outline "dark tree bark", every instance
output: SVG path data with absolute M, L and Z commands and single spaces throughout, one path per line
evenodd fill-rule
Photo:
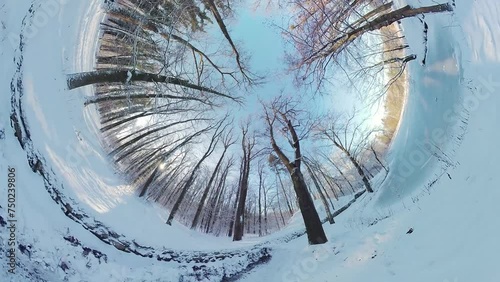
M 281 106 L 277 103 L 273 103 L 271 109 L 265 107 L 265 118 L 267 123 L 270 140 L 272 148 L 288 171 L 292 181 L 307 233 L 309 244 L 322 244 L 328 241 L 323 229 L 319 216 L 317 212 L 300 168 L 301 168 L 302 156 L 300 146 L 300 140 L 291 121 L 285 112 L 281 112 L 286 105 Z M 277 144 L 274 134 L 274 127 L 278 117 L 286 127 L 291 137 L 290 145 L 291 145 L 294 151 L 294 157 L 293 161 L 288 158 Z
M 366 188 L 367 192 L 371 193 L 375 192 L 374 191 L 367 177 L 358 161 L 351 155 L 349 151 L 345 150 L 344 151 L 344 152 L 348 157 L 351 162 L 355 167 L 358 173 L 362 178 L 362 180 Z
M 248 184 L 250 172 L 250 167 L 254 154 L 253 150 L 256 144 L 255 137 L 249 137 L 248 134 L 249 127 L 247 123 L 247 125 L 242 127 L 242 152 L 243 150 L 242 163 L 240 173 L 241 175 L 239 185 L 239 194 L 238 205 L 236 211 L 234 222 L 234 230 L 233 241 L 237 241 L 241 240 L 243 236 L 244 230 L 245 215 L 244 214 L 246 201 L 248 190 Z
M 258 198 L 258 232 L 259 236 L 263 236 L 262 229 L 262 196 L 264 183 L 263 174 L 263 167 L 262 163 L 259 163 L 258 172 L 259 179 Z
M 201 213 L 205 204 L 206 199 L 210 191 L 210 189 L 215 178 L 219 170 L 221 164 L 224 158 L 225 152 L 226 154 L 226 149 L 224 149 L 224 150 L 216 165 L 208 182 L 205 187 L 203 194 L 199 202 L 195 215 L 191 224 L 191 229 L 195 229 L 198 224 L 198 222 L 200 218 Z
M 153 180 L 156 176 L 158 172 L 159 168 L 161 164 L 158 164 L 157 166 L 148 178 L 146 182 L 143 185 L 140 192 L 139 197 L 143 197 L 146 193 L 149 186 Z
M 267 234 L 268 232 L 268 216 L 267 199 L 267 192 L 264 188 L 263 194 L 264 202 L 264 234 Z
M 240 192 L 240 187 L 237 187 L 236 190 L 237 190 L 235 199 L 232 207 L 231 212 L 235 214 L 238 204 Z M 233 230 L 235 223 L 235 216 L 231 217 L 231 220 L 229 224 L 228 237 L 232 237 L 233 235 Z M 240 170 L 241 172 L 241 167 Z
M 377 161 L 382 167 L 388 174 L 389 170 L 384 164 L 379 157 L 375 149 L 372 144 L 372 146 L 370 146 L 370 148 L 374 156 Z
M 109 70 L 100 70 L 82 73 L 70 74 L 67 77 L 67 85 L 70 90 L 84 86 L 103 83 L 126 83 L 139 81 L 146 82 L 152 82 L 169 84 L 183 87 L 203 92 L 214 94 L 218 96 L 235 100 L 235 98 L 210 88 L 191 83 L 187 80 L 176 77 L 170 77 L 162 75 L 149 73 L 145 73 L 133 70 L 107 69 Z M 95 103 L 101 100 L 90 100 L 90 103 Z
M 334 219 L 325 196 L 322 191 L 319 183 L 310 166 L 307 161 L 303 161 L 309 174 L 314 184 L 323 203 L 327 216 L 329 223 L 331 224 L 335 223 Z

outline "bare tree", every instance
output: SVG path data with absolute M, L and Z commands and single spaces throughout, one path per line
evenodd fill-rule
M 223 148 L 223 152 L 222 152 L 220 157 L 204 190 L 204 192 L 200 200 L 193 220 L 190 228 L 195 228 L 197 225 L 203 208 L 205 204 L 206 199 L 217 174 L 218 174 L 226 153 L 230 146 L 234 144 L 235 142 L 232 132 L 228 132 L 222 139 Z
M 357 157 L 360 152 L 365 146 L 366 143 L 373 131 L 367 133 L 362 130 L 363 122 L 355 123 L 356 114 L 355 111 L 344 120 L 341 117 L 329 116 L 323 119 L 324 121 L 322 125 L 316 128 L 316 136 L 329 141 L 345 155 L 356 169 L 362 180 L 367 192 L 374 193 L 373 189 L 361 164 Z
M 298 79 L 302 81 L 309 79 L 321 84 L 331 63 L 335 63 L 337 67 L 343 67 L 338 64 L 339 56 L 343 54 L 351 57 L 360 69 L 365 69 L 369 66 L 363 63 L 363 56 L 358 56 L 360 50 L 352 47 L 360 43 L 363 36 L 379 30 L 403 19 L 430 13 L 439 13 L 453 10 L 452 5 L 448 3 L 422 7 L 413 7 L 409 5 L 395 9 L 392 1 L 388 0 L 327 0 L 307 1 L 293 0 L 292 3 L 295 9 L 296 13 L 292 20 L 293 24 L 284 33 L 294 45 L 298 54 L 293 54 L 290 58 L 291 67 L 299 72 Z M 397 61 L 402 62 L 402 67 L 409 61 L 416 58 L 411 55 L 402 58 L 398 57 L 390 58 L 379 63 L 386 64 Z M 393 40 L 393 38 L 384 38 L 384 40 Z M 405 48 L 403 45 L 395 48 Z M 383 52 L 392 50 L 383 50 Z
M 322 244 L 328 242 L 322 226 L 321 221 L 315 207 L 311 196 L 309 193 L 307 185 L 301 171 L 302 156 L 300 144 L 301 140 L 306 137 L 310 129 L 307 125 L 302 128 L 304 132 L 298 133 L 292 121 L 298 122 L 297 117 L 298 111 L 294 107 L 292 101 L 284 99 L 282 96 L 273 100 L 270 105 L 264 105 L 264 110 L 265 114 L 264 118 L 267 126 L 267 131 L 271 144 L 272 148 L 288 171 L 292 181 L 307 232 L 309 244 Z M 293 159 L 289 159 L 277 142 L 275 132 L 277 128 L 281 128 L 282 135 L 285 137 L 293 150 Z M 305 119 L 303 122 L 309 122 Z
M 263 234 L 267 234 L 269 229 L 268 222 L 268 195 L 270 188 L 266 189 L 266 187 L 263 182 L 262 185 L 263 183 L 263 192 L 262 190 L 264 206 L 263 208 L 264 218 L 264 230 Z
M 216 220 L 218 214 L 223 210 L 224 204 L 224 200 L 226 193 L 226 184 L 228 175 L 231 168 L 234 164 L 234 159 L 232 155 L 227 161 L 224 167 L 220 176 L 214 193 L 210 202 L 211 204 L 211 208 L 209 208 L 208 213 L 205 220 L 206 224 L 205 231 L 207 233 L 211 232 Z
M 330 223 L 334 223 L 332 199 L 350 193 L 342 187 L 344 179 L 355 192 L 350 178 L 335 158 L 324 151 L 314 155 L 306 163 L 302 150 L 318 139 L 307 138 L 316 121 L 298 109 L 297 102 L 280 96 L 264 106 L 265 140 L 270 141 L 265 154 L 260 154 L 257 136 L 251 130 L 254 124 L 250 121 L 241 128 L 241 148 L 235 154 L 232 146 L 237 138 L 231 131 L 225 112 L 231 110 L 223 107 L 244 101 L 246 86 L 257 83 L 257 78 L 246 66 L 246 57 L 230 33 L 229 19 L 233 16 L 235 1 L 205 0 L 118 0 L 107 6 L 105 19 L 101 24 L 96 69 L 67 76 L 68 89 L 73 89 L 87 85 L 94 86 L 94 96 L 85 98 L 85 105 L 95 107 L 100 114 L 103 143 L 117 170 L 136 188 L 139 197 L 158 202 L 171 211 L 166 224 L 171 225 L 174 218 L 181 223 L 208 233 L 228 235 L 235 241 L 241 240 L 245 232 L 263 235 L 284 227 L 297 208 L 301 211 L 310 244 L 321 244 L 327 241 L 314 201 L 319 198 L 324 206 Z M 374 66 L 364 64 L 363 55 L 349 53 L 363 35 L 395 21 L 389 16 L 404 18 L 416 13 L 431 12 L 447 8 L 441 5 L 420 9 L 392 10 L 392 3 L 385 0 L 332 0 L 305 1 L 292 0 L 292 4 L 300 8 L 292 29 L 288 32 L 301 55 L 293 66 L 299 71 L 314 72 L 318 66 L 325 68 L 342 53 L 346 52 L 355 57 L 361 73 Z M 338 133 L 338 128 L 324 123 L 322 138 L 339 145 L 343 153 L 353 164 L 370 191 L 368 176 L 375 167 L 362 162 L 369 151 L 365 144 L 343 140 L 328 130 Z M 203 32 L 210 23 L 224 36 L 215 52 Z M 400 60 L 405 63 L 408 58 L 397 55 L 375 63 L 376 67 Z M 262 165 L 265 156 L 275 156 L 269 167 Z M 398 42 L 389 52 L 406 48 Z M 298 46 L 308 39 L 312 46 Z M 256 157 L 261 157 L 258 167 L 254 168 Z M 384 43 L 400 36 L 388 36 Z M 301 171 L 303 161 L 308 173 Z M 362 147 L 365 151 L 363 157 L 358 154 Z M 336 135 L 348 136 L 343 131 Z M 241 167 L 235 168 L 235 159 Z M 382 164 L 375 152 L 374 157 Z
M 322 190 L 319 182 L 312 170 L 310 165 L 309 165 L 307 160 L 304 160 L 304 163 L 309 174 L 314 184 L 321 199 L 326 212 L 329 223 L 331 224 L 335 223 L 334 219 L 327 201 L 325 195 Z
M 283 167 L 280 160 L 275 156 L 271 154 L 269 156 L 269 165 L 274 169 L 277 180 L 278 178 L 279 184 L 279 188 L 281 188 L 285 202 L 287 206 L 290 216 L 293 215 L 294 211 L 288 197 L 286 189 L 280 174 Z M 279 193 L 278 191 L 277 194 Z M 281 212 L 281 207 L 280 210 Z
M 323 153 L 321 154 L 320 154 L 324 160 L 328 160 L 326 161 L 333 166 L 339 173 L 341 176 L 347 183 L 351 189 L 353 193 L 356 192 L 351 180 L 346 175 L 341 168 L 336 162 L 332 160 L 331 156 L 327 156 L 327 155 Z
M 259 181 L 258 188 L 258 230 L 259 237 L 263 235 L 262 224 L 262 215 L 263 211 L 262 206 L 262 197 L 264 193 L 264 202 L 265 200 L 265 192 L 263 188 L 264 188 L 265 184 L 264 170 L 264 166 L 263 162 L 259 162 L 258 165 L 258 177 Z M 267 212 L 265 210 L 264 208 L 264 212 Z
M 389 173 L 389 170 L 387 166 L 385 165 L 384 164 L 379 156 L 379 152 L 378 154 L 376 148 L 375 150 L 374 144 L 371 144 L 370 149 L 372 152 L 375 158 L 380 165 L 386 172 L 387 173 Z
M 258 152 L 255 151 L 256 141 L 255 133 L 249 136 L 249 120 L 243 125 L 241 127 L 242 135 L 241 140 L 242 154 L 240 170 L 239 191 L 238 203 L 235 215 L 234 224 L 234 228 L 233 241 L 238 241 L 242 239 L 244 231 L 244 224 L 245 218 L 244 214 L 249 184 L 250 170 L 252 161 L 257 155 Z
M 248 82 L 252 82 L 238 50 L 231 38 L 224 22 L 224 14 L 229 14 L 233 1 L 218 1 L 206 0 L 199 2 L 193 0 L 183 1 L 168 1 L 152 0 L 148 1 L 132 0 L 126 2 L 120 1 L 111 5 L 107 6 L 107 17 L 102 24 L 103 34 L 98 59 L 101 70 L 79 74 L 68 75 L 68 85 L 70 89 L 86 85 L 106 82 L 110 83 L 115 82 L 125 83 L 137 81 L 168 83 L 176 83 L 180 82 L 182 86 L 213 93 L 222 93 L 209 88 L 200 84 L 213 70 L 222 77 L 229 76 L 238 82 L 237 72 Z M 212 57 L 190 41 L 191 35 L 202 32 L 208 23 L 213 22 L 204 10 L 209 10 L 223 34 L 227 39 L 236 59 L 236 66 L 238 71 L 231 70 L 216 63 Z M 169 75 L 160 75 L 161 72 L 170 72 L 178 63 L 182 64 L 181 69 L 185 69 L 187 65 L 194 67 L 194 79 L 183 78 L 180 72 Z M 165 42 L 159 42 L 157 38 L 163 38 Z M 225 13 L 220 13 L 221 8 Z
M 68 89 L 73 89 L 87 85 L 95 86 L 94 96 L 86 98 L 85 105 L 95 106 L 101 117 L 103 143 L 119 172 L 136 187 L 139 197 L 159 202 L 171 211 L 167 223 L 171 224 L 175 215 L 182 215 L 178 220 L 196 228 L 200 227 L 208 232 L 218 232 L 229 224 L 232 194 L 230 177 L 234 162 L 232 158 L 228 159 L 227 127 L 222 125 L 224 117 L 213 110 L 234 102 L 241 103 L 242 86 L 249 85 L 256 81 L 245 65 L 245 58 L 232 39 L 225 21 L 230 16 L 233 1 L 121 0 L 106 5 L 106 16 L 102 22 L 95 69 L 67 76 Z M 222 41 L 218 51 L 204 41 L 203 32 L 209 24 L 215 24 L 222 32 L 227 41 Z M 218 152 L 215 148 L 223 148 L 214 169 L 207 162 Z M 201 156 L 195 156 L 199 149 L 206 150 Z M 203 140 L 212 140 L 209 144 Z M 191 211 L 190 206 L 197 207 Z
M 252 83 L 257 79 L 248 71 L 243 62 L 243 59 L 241 55 L 239 50 L 233 40 L 224 21 L 222 13 L 220 12 L 220 8 L 222 8 L 226 14 L 231 14 L 232 12 L 230 1 L 202 0 L 205 5 L 212 14 L 215 19 L 217 24 L 233 51 L 236 63 L 238 68 L 244 79 L 248 82 Z
M 215 148 L 217 141 L 227 125 L 224 125 L 226 119 L 222 119 L 215 127 L 214 125 L 215 129 L 206 151 L 198 161 L 194 167 L 186 180 L 180 189 L 180 194 L 171 210 L 168 218 L 166 224 L 171 225 L 174 218 L 188 190 L 195 179 L 196 175 L 202 164 L 213 152 Z

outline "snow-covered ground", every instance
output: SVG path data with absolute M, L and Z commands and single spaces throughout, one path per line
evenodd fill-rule
M 34 16 L 26 19 L 27 32 L 26 44 L 22 53 L 23 60 L 24 108 L 35 149 L 44 157 L 65 189 L 63 194 L 79 203 L 80 207 L 88 214 L 94 216 L 117 232 L 126 234 L 150 245 L 184 249 L 201 249 L 220 248 L 224 241 L 210 240 L 185 240 L 191 237 L 200 238 L 199 234 L 194 235 L 188 228 L 171 228 L 165 224 L 167 214 L 164 210 L 152 207 L 135 197 L 133 188 L 125 184 L 110 166 L 98 141 L 98 123 L 92 107 L 83 108 L 84 97 L 91 94 L 92 87 L 88 87 L 73 91 L 67 91 L 65 74 L 92 70 L 99 25 L 102 15 L 101 0 L 70 2 L 63 0 L 57 0 L 53 3 L 62 3 L 53 9 L 42 1 L 24 1 L 33 3 Z M 21 33 L 15 29 L 29 9 L 12 1 L 10 8 L 3 8 L 18 17 L 11 16 L 13 23 L 7 22 L 8 40 L 3 42 L 6 51 L 10 51 L 13 44 L 19 45 L 19 34 L 16 39 L 12 36 Z M 2 77 L 6 82 L 1 84 L 7 94 L 14 65 L 10 63 L 10 68 L 5 71 L 6 75 Z M 3 66 L 7 67 L 14 56 L 11 52 L 6 52 Z M 8 108 L 10 97 L 3 95 L 3 105 Z M 9 118 L 3 118 L 5 128 L 10 128 L 7 123 Z M 29 32 L 31 26 L 34 31 L 32 36 Z M 9 113 L 11 109 L 7 109 L 2 113 Z M 18 153 L 11 158 L 22 156 Z
M 0 51 L 2 70 L 0 77 L 1 97 L 0 119 L 1 123 L 0 158 L 1 182 L 7 184 L 7 168 L 16 169 L 16 191 L 15 202 L 17 275 L 9 275 L 6 249 L 10 233 L 2 220 L 8 220 L 6 199 L 0 203 L 2 236 L 0 242 L 2 267 L 0 281 L 160 281 L 178 281 L 180 274 L 194 271 L 187 264 L 169 263 L 119 251 L 121 242 L 144 246 L 140 254 L 151 255 L 148 248 L 153 248 L 162 259 L 170 259 L 170 254 L 163 251 L 182 250 L 188 258 L 191 250 L 197 250 L 199 258 L 205 256 L 198 251 L 245 248 L 249 243 L 231 244 L 229 239 L 220 239 L 196 233 L 176 223 L 173 227 L 165 225 L 166 212 L 137 199 L 132 190 L 117 176 L 109 165 L 95 135 L 97 127 L 92 109 L 82 109 L 84 98 L 92 88 L 69 92 L 66 88 L 65 74 L 92 69 L 95 44 L 102 15 L 102 0 L 78 1 L 55 0 L 51 1 L 30 0 L 10 1 L 0 3 L 1 34 Z M 107 245 L 87 230 L 93 227 L 106 240 L 115 246 Z M 89 217 L 69 219 L 63 212 L 84 214 Z M 17 123 L 23 126 L 20 140 L 14 134 Z M 231 262 L 245 267 L 244 258 L 234 258 Z M 7 195 L 7 185 L 1 185 L 1 195 Z
M 495 266 L 500 248 L 497 238 L 500 222 L 495 218 L 500 209 L 496 203 L 500 196 L 500 191 L 495 183 L 499 181 L 497 160 L 500 154 L 495 148 L 499 135 L 494 129 L 500 120 L 497 111 L 500 104 L 500 79 L 493 75 L 500 70 L 498 41 L 500 37 L 500 3 L 494 0 L 456 1 L 456 11 L 451 15 L 426 16 L 425 20 L 429 26 L 429 51 L 426 65 L 411 64 L 410 71 L 411 85 L 408 103 L 400 130 L 391 150 L 391 174 L 374 195 L 364 195 L 361 200 L 336 219 L 337 224 L 325 228 L 330 240 L 326 245 L 305 247 L 305 239 L 299 239 L 275 249 L 272 259 L 267 266 L 256 270 L 242 281 L 428 281 L 450 282 L 473 281 L 500 281 L 500 270 Z M 405 32 L 413 51 L 423 58 L 423 24 L 416 19 L 402 21 Z M 414 5 L 432 4 L 434 1 L 407 1 Z M 427 146 L 432 149 L 432 155 L 426 151 Z
M 84 227 L 95 219 L 127 239 L 156 249 L 197 250 L 246 249 L 271 239 L 271 260 L 239 278 L 243 281 L 482 281 L 500 281 L 500 270 L 495 267 L 500 246 L 497 240 L 500 224 L 496 217 L 500 192 L 496 187 L 499 152 L 494 149 L 499 136 L 494 129 L 500 120 L 496 112 L 500 102 L 500 79 L 494 76 L 500 69 L 500 4 L 495 0 L 457 0 L 454 14 L 426 16 L 425 20 L 429 26 L 427 63 L 423 66 L 415 62 L 410 64 L 410 89 L 404 118 L 390 153 L 391 173 L 374 195 L 364 195 L 336 219 L 337 224 L 324 226 L 330 241 L 326 245 L 308 246 L 306 236 L 284 243 L 272 240 L 301 229 L 300 216 L 296 214 L 286 229 L 265 238 L 250 238 L 234 245 L 229 239 L 201 235 L 179 225 L 165 226 L 166 212 L 137 199 L 132 191 L 111 169 L 96 137 L 97 126 L 92 108 L 82 109 L 83 101 L 91 88 L 67 91 L 64 74 L 91 70 L 99 22 L 102 16 L 101 0 L 74 1 L 62 0 L 4 0 L 0 4 L 0 135 L 5 134 L 0 140 L 0 195 L 6 195 L 7 167 L 16 168 L 16 197 L 17 241 L 24 246 L 17 249 L 18 275 L 9 275 L 5 251 L 1 253 L 0 281 L 180 281 L 180 275 L 190 271 L 190 265 L 159 261 L 120 251 L 115 247 L 105 244 Z M 57 187 L 74 209 L 89 215 L 90 219 L 84 222 L 68 218 L 45 188 L 47 182 L 27 163 L 27 149 L 41 156 L 52 185 Z M 11 125 L 12 106 L 21 102 L 23 111 L 14 116 L 25 116 L 33 147 L 22 149 Z M 417 19 L 403 20 L 403 27 L 413 52 L 423 59 L 423 24 Z M 2 225 L 0 244 L 5 249 L 9 234 Z M 2 196 L 0 214 L 5 220 L 7 200 Z M 407 0 L 414 5 L 432 4 L 432 1 Z M 231 268 L 227 263 L 214 262 L 213 266 Z M 71 235 L 79 240 L 71 242 Z

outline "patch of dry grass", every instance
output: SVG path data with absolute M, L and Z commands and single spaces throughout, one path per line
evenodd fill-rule
M 408 77 L 407 71 L 405 69 L 393 83 L 388 86 L 385 103 L 385 115 L 383 119 L 383 125 L 385 134 L 379 136 L 379 140 L 388 147 L 398 128 L 406 97 L 406 93 Z M 384 52 L 383 57 L 384 61 L 397 57 L 403 58 L 406 55 L 404 49 L 398 50 L 393 50 L 405 44 L 404 38 L 398 38 L 396 39 L 389 40 L 384 43 Z M 380 30 L 382 35 L 386 39 L 397 37 L 401 37 L 402 33 L 398 23 L 395 23 Z M 392 63 L 385 65 L 384 70 L 389 78 L 392 78 L 397 76 L 401 69 L 401 65 L 398 63 Z

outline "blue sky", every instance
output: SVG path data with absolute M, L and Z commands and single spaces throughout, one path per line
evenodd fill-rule
M 277 13 L 268 13 L 258 10 L 256 11 L 250 8 L 243 8 L 238 11 L 234 24 L 231 25 L 231 32 L 235 40 L 239 43 L 241 49 L 252 57 L 249 62 L 251 70 L 265 77 L 265 83 L 254 88 L 247 100 L 246 109 L 249 114 L 253 110 L 261 111 L 261 107 L 258 103 L 258 98 L 265 101 L 277 96 L 283 92 L 284 95 L 296 96 L 299 95 L 303 97 L 307 96 L 304 102 L 308 103 L 317 109 L 322 103 L 310 101 L 311 97 L 305 93 L 305 89 L 297 89 L 293 84 L 293 74 L 287 74 L 287 65 L 285 61 L 285 51 L 289 51 L 290 46 L 286 44 L 278 29 L 274 24 L 281 20 L 281 16 Z
M 263 129 L 264 124 L 261 118 L 262 110 L 259 99 L 266 101 L 281 94 L 305 98 L 301 106 L 315 114 L 320 114 L 332 109 L 336 112 L 343 113 L 350 111 L 356 105 L 357 110 L 363 110 L 359 118 L 361 120 L 370 117 L 367 127 L 379 125 L 382 117 L 383 107 L 377 111 L 366 107 L 366 101 L 347 84 L 339 82 L 340 78 L 335 80 L 335 85 L 328 86 L 324 95 L 311 95 L 304 89 L 297 89 L 293 83 L 293 74 L 286 74 L 287 65 L 284 59 L 286 51 L 293 51 L 291 45 L 286 44 L 277 25 L 288 26 L 289 15 L 282 10 L 263 11 L 263 9 L 253 10 L 250 5 L 242 3 L 238 8 L 233 18 L 226 20 L 226 24 L 233 39 L 243 55 L 249 55 L 248 67 L 254 72 L 265 77 L 264 83 L 250 89 L 245 95 L 245 105 L 239 109 L 232 104 L 229 109 L 236 118 L 235 125 L 239 122 L 238 119 L 245 119 L 249 117 L 252 121 L 252 126 L 259 131 Z M 228 50 L 228 44 L 215 23 L 207 28 L 206 47 L 212 50 Z M 333 70 L 333 74 L 337 75 L 339 71 Z M 229 55 L 225 53 L 216 53 L 225 56 Z
M 238 11 L 234 21 L 231 25 L 231 33 L 242 49 L 251 54 L 250 66 L 253 71 L 266 75 L 267 79 L 265 84 L 255 89 L 255 93 L 249 98 L 246 107 L 248 114 L 255 110 L 260 111 L 260 106 L 256 101 L 258 97 L 265 100 L 270 97 L 276 96 L 283 90 L 285 95 L 304 95 L 304 89 L 296 89 L 293 85 L 293 79 L 292 74 L 286 75 L 287 66 L 284 57 L 284 51 L 292 51 L 290 45 L 285 44 L 279 29 L 272 23 L 286 26 L 287 15 L 281 10 L 262 11 L 263 9 L 254 10 L 243 5 Z M 367 99 L 353 87 L 345 83 L 337 83 L 327 87 L 332 91 L 326 95 L 314 97 L 315 101 L 308 101 L 309 106 L 317 112 L 334 109 L 339 112 L 349 111 L 356 105 L 356 110 L 362 110 L 360 114 L 360 120 L 368 118 L 367 126 L 380 126 L 384 111 L 383 106 L 367 104 Z M 360 85 L 359 89 L 365 88 Z

